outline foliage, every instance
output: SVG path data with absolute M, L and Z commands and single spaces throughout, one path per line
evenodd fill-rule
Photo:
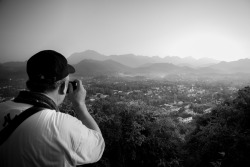
M 246 87 L 238 92 L 238 97 L 234 101 L 225 103 L 216 107 L 211 113 L 200 117 L 196 121 L 197 127 L 195 130 L 188 138 L 185 148 L 187 151 L 186 166 L 225 166 L 229 167 L 240 166 L 250 166 L 250 161 L 248 157 L 250 154 L 250 137 L 249 122 L 250 92 L 250 88 Z
M 106 146 L 104 154 L 102 158 L 99 162 L 86 166 L 102 167 L 100 166 L 112 167 L 139 166 L 188 167 L 225 167 L 250 166 L 250 161 L 248 157 L 250 154 L 250 132 L 249 128 L 250 118 L 249 114 L 250 102 L 250 88 L 247 87 L 238 91 L 237 97 L 233 100 L 228 100 L 214 108 L 211 113 L 203 114 L 204 106 L 196 107 L 200 114 L 194 117 L 193 123 L 185 124 L 176 121 L 174 115 L 165 114 L 160 108 L 154 107 L 141 100 L 126 99 L 122 100 L 118 98 L 112 98 L 100 99 L 88 106 L 90 112 L 98 123 L 102 131 L 105 140 Z M 66 103 L 61 107 L 64 112 L 74 115 L 73 109 L 70 104 L 66 99 Z
M 157 108 L 145 105 L 142 101 L 134 101 L 127 103 L 113 103 L 109 101 L 103 100 L 92 106 L 91 110 L 101 129 L 106 143 L 106 148 L 102 160 L 92 166 L 168 166 L 175 166 L 179 164 L 180 158 L 178 152 L 178 147 L 182 141 L 178 132 L 176 134 L 176 123 L 171 118 L 161 117 L 157 115 Z

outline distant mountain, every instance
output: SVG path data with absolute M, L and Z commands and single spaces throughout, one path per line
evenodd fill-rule
M 177 66 L 173 64 L 169 63 L 156 63 L 152 64 L 149 64 L 146 66 L 135 68 L 134 67 L 133 72 L 141 74 L 169 74 L 176 73 L 174 74 L 182 73 L 186 73 L 195 72 L 195 70 L 191 68 L 187 67 L 183 67 Z
M 183 64 L 188 64 L 192 63 L 196 61 L 197 60 L 192 57 L 188 57 L 182 58 L 175 56 L 170 57 L 172 56 L 167 56 L 163 58 L 163 61 L 166 62 L 171 63 L 176 65 Z
M 176 56 L 170 57 L 171 56 L 167 56 L 163 58 L 163 61 L 166 62 L 181 66 L 193 67 L 196 68 L 201 67 L 205 67 L 210 65 L 219 63 L 220 61 L 209 58 L 206 58 L 196 59 L 190 56 L 188 57 L 181 58 Z
M 92 50 L 86 50 L 86 51 L 78 53 L 75 53 L 73 54 L 69 57 L 68 57 L 67 61 L 68 59 L 69 64 L 76 64 L 82 61 L 83 60 L 88 59 L 97 60 L 101 61 L 109 59 L 108 58 L 108 57 L 97 52 Z
M 76 74 L 79 75 L 85 76 L 102 75 L 111 75 L 116 74 L 120 72 L 126 72 L 131 70 L 131 68 L 121 64 L 112 60 L 108 60 L 100 61 L 96 60 L 86 59 L 75 65 L 74 66 L 76 70 Z
M 236 73 L 250 73 L 250 59 L 241 59 L 237 61 L 227 62 L 221 62 L 217 64 L 210 66 L 211 69 L 212 67 L 212 69 L 220 71 L 220 72 L 229 74 Z
M 3 63 L 2 66 L 7 70 L 15 72 L 20 71 L 18 70 L 25 71 L 26 69 L 26 62 L 5 62 L 7 63 Z
M 3 79 L 5 76 L 7 72 L 3 66 L 2 65 L 1 63 L 0 66 L 0 71 L 1 71 L 0 75 L 0 79 Z
M 1 71 L 0 75 L 0 79 L 18 78 L 20 78 L 27 77 L 26 70 L 26 62 L 8 62 L 6 63 L 0 64 L 0 71 Z
M 109 58 L 110 59 L 125 65 L 131 67 L 137 67 L 141 66 L 145 64 L 151 63 L 155 63 L 158 61 L 156 61 L 151 58 L 147 56 L 137 56 L 133 54 L 126 54 L 122 55 L 114 55 L 108 56 Z
M 157 56 L 152 57 L 144 56 L 138 56 L 133 54 L 115 55 L 106 56 L 92 50 L 89 50 L 79 53 L 72 54 L 68 59 L 69 63 L 72 64 L 76 64 L 85 59 L 99 60 L 100 61 L 111 59 L 119 63 L 133 68 L 143 66 L 144 64 L 153 63 L 171 63 L 177 65 L 191 67 L 203 67 L 218 63 L 219 63 L 219 61 L 212 59 L 207 58 L 197 59 L 192 58 L 194 57 L 189 57 L 181 58 L 176 56 L 170 57 L 172 56 L 167 56 L 163 58 L 161 58 Z
M 211 65 L 220 63 L 220 61 L 214 59 L 208 58 L 201 58 L 196 61 L 197 65 L 199 65 L 201 67 L 206 67 L 211 66 Z

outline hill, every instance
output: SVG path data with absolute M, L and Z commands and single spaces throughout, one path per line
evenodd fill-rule
M 193 72 L 194 70 L 194 69 L 187 67 L 183 67 L 177 66 L 173 64 L 169 63 L 155 63 L 147 66 L 136 68 L 132 71 L 139 73 L 162 73 L 166 74 L 173 73 L 180 73 Z
M 137 56 L 133 54 L 125 54 L 123 55 L 114 55 L 108 56 L 108 58 L 115 61 L 120 63 L 121 64 L 134 68 L 141 66 L 145 64 L 151 63 L 155 63 L 159 61 L 155 60 L 154 61 L 151 57 L 145 56 Z
M 1 73 L 0 74 L 0 79 L 18 78 L 20 78 L 27 77 L 26 70 L 26 62 L 5 62 L 7 63 L 0 64 L 0 69 Z
M 250 59 L 241 59 L 237 61 L 227 62 L 221 62 L 217 64 L 213 65 L 212 65 L 209 67 L 215 70 L 222 71 L 220 72 L 228 74 L 239 73 L 250 73 Z
M 79 75 L 85 76 L 102 75 L 114 75 L 120 72 L 124 72 L 132 70 L 128 67 L 112 60 L 97 61 L 97 60 L 86 59 L 75 65 L 74 66 L 76 70 L 76 74 Z
M 69 64 L 77 64 L 79 63 L 83 60 L 88 59 L 97 60 L 101 61 L 109 59 L 108 58 L 108 57 L 97 52 L 92 50 L 86 50 L 86 51 L 78 53 L 75 53 L 73 54 L 69 57 L 68 57 L 67 61 L 68 59 Z

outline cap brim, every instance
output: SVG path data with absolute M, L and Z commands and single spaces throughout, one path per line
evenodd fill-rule
M 69 74 L 72 73 L 70 74 L 75 73 L 75 68 L 72 66 L 68 64 L 68 72 Z

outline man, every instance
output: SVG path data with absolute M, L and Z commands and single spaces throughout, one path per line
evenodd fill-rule
M 100 159 L 103 153 L 105 145 L 101 132 L 97 124 L 88 111 L 85 104 L 86 91 L 83 86 L 81 80 L 76 80 L 77 86 L 75 91 L 69 81 L 69 74 L 75 72 L 74 68 L 67 64 L 66 58 L 61 54 L 51 50 L 44 50 L 31 57 L 27 62 L 27 73 L 29 78 L 26 84 L 29 91 L 21 91 L 17 97 L 13 100 L 2 103 L 0 103 L 0 133 L 11 123 L 15 122 L 14 117 L 26 112 L 33 106 L 40 107 L 40 111 L 32 114 L 22 122 L 0 146 L 0 167 L 11 166 L 27 167 L 32 166 L 56 166 L 54 167 L 73 166 L 95 162 Z M 68 88 L 69 90 L 68 96 L 72 103 L 78 118 L 59 112 L 58 107 L 63 101 L 67 93 Z

